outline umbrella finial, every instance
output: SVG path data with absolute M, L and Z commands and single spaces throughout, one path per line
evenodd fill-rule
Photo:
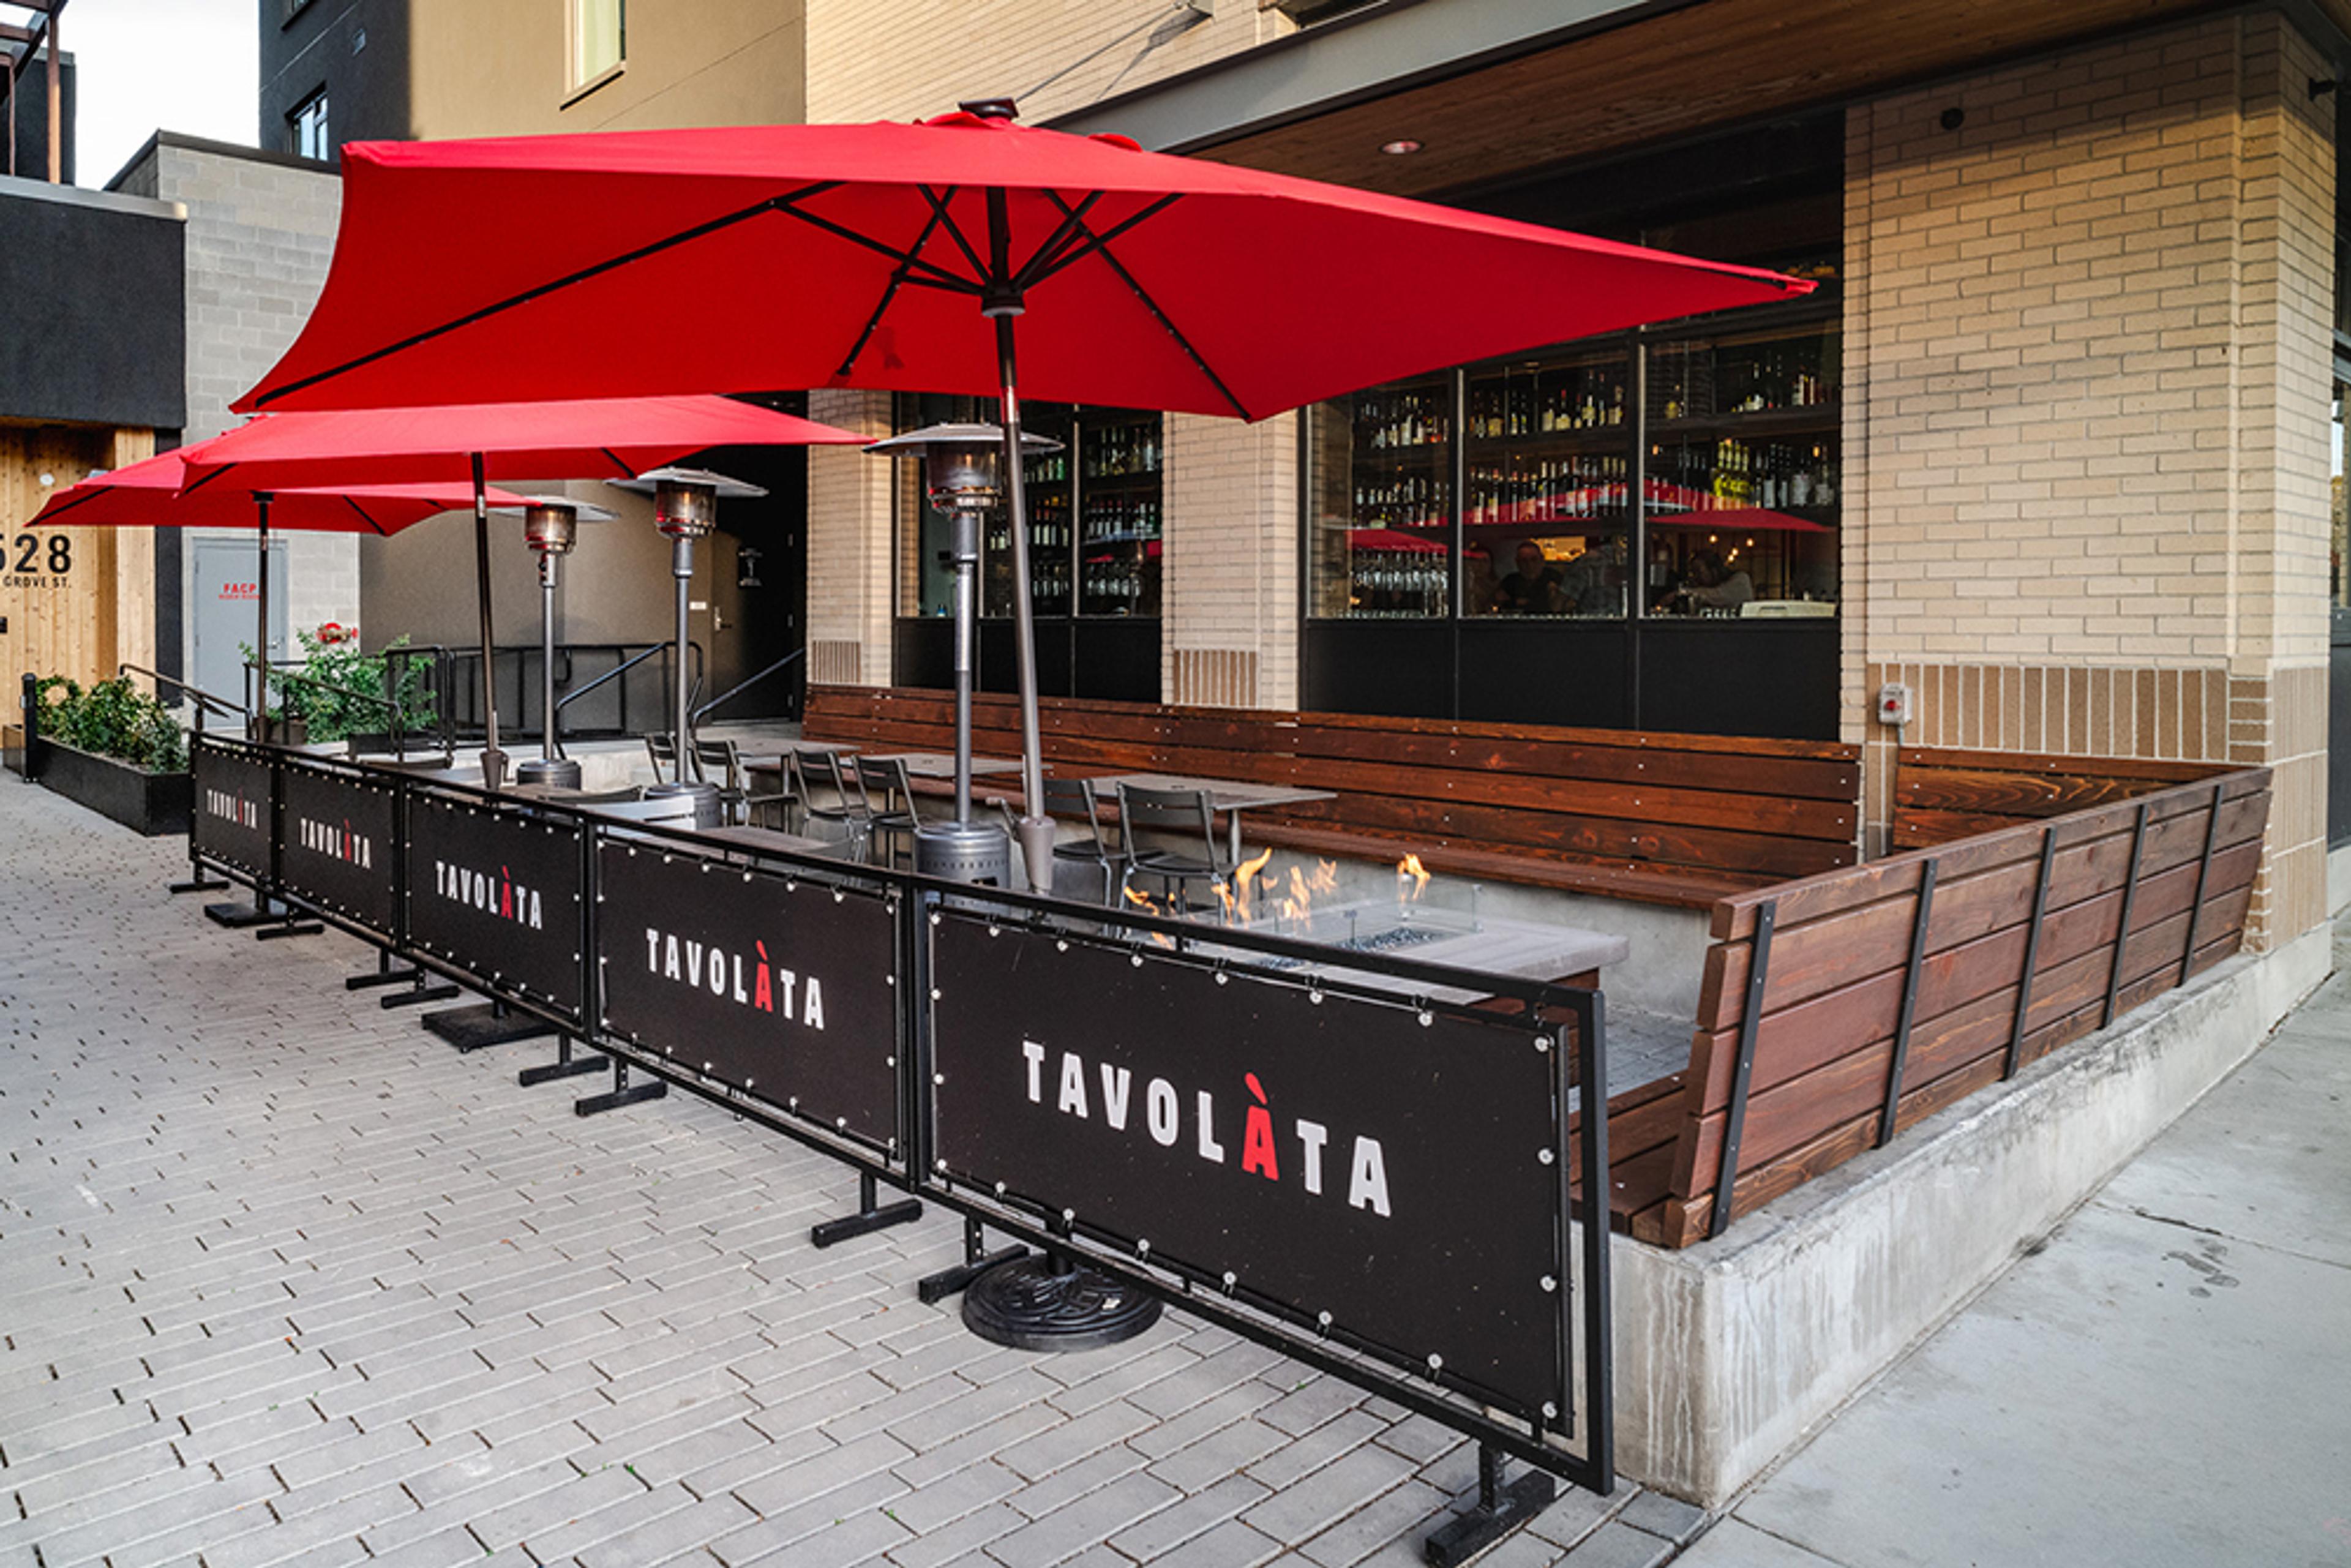
M 1008 97 L 961 100 L 956 107 L 960 111 L 979 120 L 1010 121 L 1018 119 L 1019 111 L 1016 100 Z

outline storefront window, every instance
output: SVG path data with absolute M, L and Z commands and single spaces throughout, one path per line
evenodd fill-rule
M 1162 538 L 1162 419 L 1158 414 L 1124 414 L 1091 411 L 1084 416 L 1079 445 L 1080 494 L 1078 505 L 1079 613 L 1087 616 L 1158 616 L 1161 605 Z
M 1467 489 L 1463 523 L 1463 613 L 1614 619 L 1625 613 L 1629 539 L 1629 361 L 1622 348 L 1608 351 L 1535 357 L 1471 372 L 1468 383 Z
M 1312 529 L 1310 567 L 1311 613 L 1322 617 L 1437 618 L 1449 614 L 1455 544 L 1453 495 L 1453 377 L 1444 374 L 1379 387 L 1317 406 L 1309 418 L 1315 444 L 1309 498 Z
M 1837 595 L 1838 438 L 1838 333 L 1832 324 L 1797 329 L 1687 340 L 1659 344 L 1649 351 L 1647 453 L 1644 501 L 1647 530 L 1644 598 L 1647 613 L 1716 618 L 1834 615 Z

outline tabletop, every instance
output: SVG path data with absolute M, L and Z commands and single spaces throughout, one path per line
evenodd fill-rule
M 1262 807 L 1304 803 L 1336 799 L 1334 791 L 1293 786 L 1196 777 L 1139 773 L 1116 775 L 1094 780 L 1098 789 L 1123 784 L 1134 788 L 1162 790 L 1200 790 L 1209 794 L 1212 810 L 1228 812 Z
M 904 762 L 910 776 L 931 779 L 952 779 L 956 771 L 956 758 L 952 753 L 919 752 L 863 754 L 859 760 Z M 1019 771 L 1021 766 L 1019 759 L 979 757 L 971 758 L 972 776 L 998 775 Z
M 773 770 L 780 767 L 784 754 L 809 755 L 844 755 L 855 752 L 857 744 L 802 739 L 763 739 L 757 743 L 760 749 L 757 751 L 743 750 L 739 753 L 743 764 L 747 769 Z
M 729 825 L 697 831 L 692 836 L 737 847 L 820 857 L 837 857 L 849 847 L 845 842 L 816 838 L 754 826 Z

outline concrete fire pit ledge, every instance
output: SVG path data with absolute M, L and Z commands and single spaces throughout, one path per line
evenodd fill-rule
M 1616 1237 L 1613 1253 L 1618 1470 L 1627 1478 L 1711 1510 L 1719 1509 L 1857 1390 L 1964 1303 L 2100 1186 L 2121 1165 L 2249 1055 L 2292 1007 L 2325 979 L 2331 967 L 2330 931 L 2322 925 L 2268 955 L 2235 956 L 2083 1040 L 1901 1134 L 1890 1146 L 1858 1158 L 1734 1223 L 1719 1239 L 1672 1252 Z

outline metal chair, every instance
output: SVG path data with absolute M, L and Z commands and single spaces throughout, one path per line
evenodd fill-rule
M 655 784 L 664 784 L 675 781 L 678 777 L 674 738 L 667 735 L 648 734 L 643 737 Z
M 869 851 L 874 835 L 887 835 L 885 863 L 895 867 L 899 862 L 899 843 L 904 842 L 908 859 L 912 858 L 913 836 L 918 821 L 910 779 L 904 758 L 855 758 L 852 770 L 868 811 L 866 832 Z
M 783 831 L 799 832 L 808 821 L 810 793 L 794 752 L 787 750 L 778 758 L 778 790 L 769 793 L 746 793 L 744 803 L 751 826 L 779 826 Z M 758 771 L 744 764 L 744 776 L 747 790 L 756 779 Z M 768 821 L 764 808 L 780 805 L 779 822 Z
M 1198 789 L 1165 790 L 1139 788 L 1120 782 L 1117 789 L 1124 854 L 1119 890 L 1123 899 L 1137 875 L 1155 876 L 1173 885 L 1180 913 L 1189 913 L 1184 889 L 1192 882 L 1207 881 L 1212 888 L 1228 889 L 1233 868 L 1224 857 L 1215 831 L 1209 795 Z M 1141 844 L 1145 832 L 1177 840 L 1182 849 L 1145 850 Z M 1200 848 L 1197 856 L 1188 852 L 1196 842 Z
M 798 756 L 805 780 L 810 772 L 816 777 L 810 783 L 820 783 L 831 793 L 832 805 L 817 805 L 813 788 L 805 794 L 805 817 L 810 824 L 820 821 L 837 823 L 842 828 L 852 859 L 864 860 L 872 815 L 870 804 L 852 770 L 842 768 L 843 757 L 837 753 L 817 752 Z
M 1120 841 L 1106 831 L 1093 779 L 1045 778 L 1043 781 L 1044 814 L 1052 817 L 1083 817 L 1088 826 L 1087 836 L 1055 844 L 1054 860 L 1093 865 L 1102 877 L 1102 898 L 1105 905 L 1115 905 L 1123 882 L 1118 870 L 1124 852 Z
M 748 790 L 747 775 L 741 759 L 738 743 L 731 739 L 704 739 L 696 737 L 692 742 L 694 768 L 697 778 L 717 784 L 723 816 L 726 821 L 747 823 L 751 797 Z

